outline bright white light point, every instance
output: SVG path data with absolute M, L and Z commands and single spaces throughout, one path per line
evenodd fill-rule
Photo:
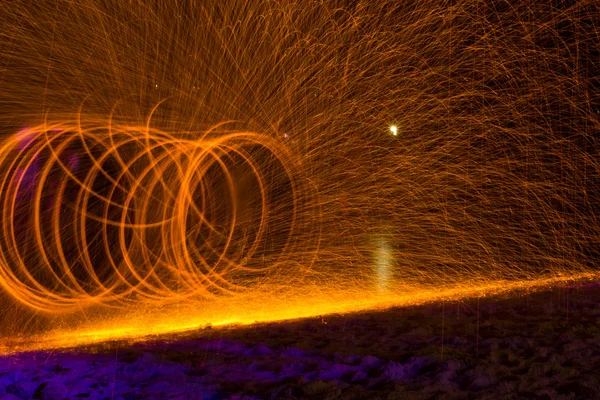
M 390 128 L 390 130 L 392 134 L 392 135 L 397 136 L 397 130 L 398 130 L 396 125 L 392 125 Z

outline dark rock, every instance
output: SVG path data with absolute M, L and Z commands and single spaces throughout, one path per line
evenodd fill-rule
M 15 384 L 11 384 L 6 387 L 6 393 L 22 398 L 31 398 L 39 385 L 39 383 L 27 382 L 28 381 L 23 381 Z
M 18 397 L 12 394 L 3 394 L 5 395 L 0 395 L 0 400 L 22 400 L 22 398 L 20 397 Z
M 556 391 L 560 394 L 565 395 L 573 394 L 577 399 L 588 399 L 597 398 L 600 393 L 597 389 L 593 388 L 578 380 L 560 384 L 556 387 Z
M 316 395 L 319 394 L 323 394 L 330 390 L 331 389 L 331 385 L 323 381 L 315 381 L 309 383 L 303 387 L 303 391 L 305 395 L 310 396 Z
M 68 390 L 64 385 L 59 383 L 53 382 L 48 382 L 40 385 L 35 391 L 34 398 L 41 400 L 61 400 L 67 398 Z

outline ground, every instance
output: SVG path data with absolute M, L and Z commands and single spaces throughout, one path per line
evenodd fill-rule
M 512 293 L 509 297 L 472 299 L 456 302 L 345 315 L 336 315 L 293 321 L 264 324 L 247 327 L 207 328 L 182 335 L 156 338 L 143 342 L 113 342 L 86 348 L 26 353 L 0 357 L 0 400 L 33 399 L 366 399 L 569 399 L 600 398 L 600 285 L 583 285 L 558 288 L 537 293 Z

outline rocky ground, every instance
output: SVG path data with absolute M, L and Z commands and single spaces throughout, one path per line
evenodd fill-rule
M 0 358 L 0 400 L 29 399 L 371 399 L 571 399 L 600 398 L 600 285 L 587 285 L 582 287 L 561 288 L 534 294 L 515 293 L 509 298 L 487 298 L 341 316 L 337 315 L 296 321 L 220 329 L 205 329 L 175 337 L 161 338 L 142 343 L 113 342 L 99 346 L 56 352 L 33 352 Z

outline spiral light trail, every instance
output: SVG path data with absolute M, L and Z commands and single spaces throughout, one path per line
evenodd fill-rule
M 245 132 L 224 133 L 206 132 L 193 141 L 143 127 L 89 127 L 63 125 L 31 128 L 8 140 L 0 151 L 4 224 L 0 274 L 3 287 L 15 298 L 28 307 L 45 312 L 64 312 L 90 304 L 125 305 L 133 298 L 137 301 L 162 301 L 197 296 L 208 297 L 241 289 L 238 280 L 246 282 L 256 273 L 281 266 L 292 251 L 294 237 L 298 236 L 297 209 L 300 198 L 291 167 L 292 158 L 281 145 L 266 136 Z M 277 236 L 279 244 L 267 246 L 266 236 Z M 255 188 L 251 193 L 236 193 L 244 185 Z M 288 193 L 274 195 L 274 188 Z
M 600 5 L 592 0 L 562 2 L 441 0 L 361 0 L 253 1 L 138 0 L 14 1 L 0 8 L 0 294 L 7 322 L 0 333 L 28 348 L 171 331 L 206 324 L 248 323 L 495 293 L 596 277 L 600 242 L 600 165 L 598 154 L 600 123 Z

